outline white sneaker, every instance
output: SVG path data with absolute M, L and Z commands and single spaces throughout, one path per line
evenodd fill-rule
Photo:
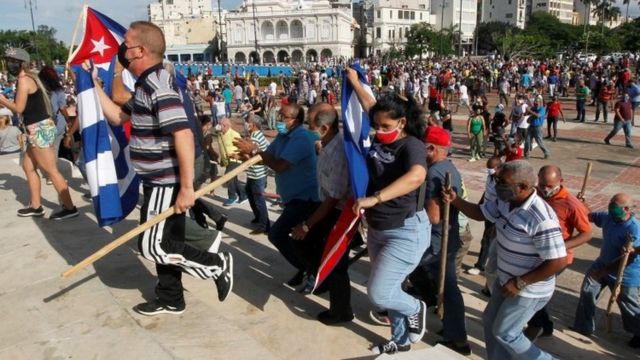
M 481 270 L 475 267 L 468 269 L 466 272 L 471 275 L 479 275 L 481 272 Z

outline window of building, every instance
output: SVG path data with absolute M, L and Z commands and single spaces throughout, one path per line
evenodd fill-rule
M 392 39 L 395 39 L 395 29 L 393 29 L 392 32 L 392 37 L 391 35 Z
M 402 11 L 398 11 L 398 19 L 403 19 L 403 13 Z
M 492 14 L 490 11 L 489 16 L 490 20 L 492 18 Z
M 378 19 L 381 18 L 381 11 L 379 10 L 377 10 L 377 17 Z
M 418 8 L 422 9 L 426 9 L 426 6 L 423 4 L 422 4 L 418 6 L 420 7 Z
M 193 56 L 193 61 L 199 62 L 203 62 L 204 60 L 204 54 L 202 53 L 194 53 Z
M 408 39 L 409 35 L 409 27 L 406 27 L 405 30 L 405 37 L 407 37 Z
M 378 27 L 376 29 L 376 38 L 380 39 L 381 37 L 381 29 L 382 28 Z
M 413 20 L 415 20 L 415 11 L 411 11 L 410 15 L 410 19 Z
M 408 5 L 402 5 L 403 10 L 404 9 L 407 9 L 408 7 Z
M 420 20 L 423 20 L 423 14 L 424 13 L 420 12 Z
M 403 30 L 402 28 L 399 28 L 399 38 L 402 38 L 402 34 Z
M 180 62 L 186 63 L 185 62 L 191 61 L 191 54 L 180 54 Z
M 393 10 L 390 10 L 389 13 L 389 18 L 392 19 L 393 19 Z
M 512 0 L 508 0 L 508 4 L 511 5 L 512 4 Z
M 169 54 L 168 56 L 167 54 L 167 59 L 172 62 L 178 62 L 179 60 L 179 56 L 176 54 Z
M 505 13 L 505 18 L 512 18 L 513 16 L 513 14 L 511 13 L 507 13 L 506 15 Z
M 391 39 L 392 37 L 392 31 L 390 28 L 388 31 L 388 39 Z
M 404 17 L 405 19 L 409 19 L 410 17 L 410 12 L 408 11 L 404 11 Z

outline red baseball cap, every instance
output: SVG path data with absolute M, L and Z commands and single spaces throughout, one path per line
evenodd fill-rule
M 451 142 L 450 134 L 442 128 L 435 126 L 428 126 L 423 136 L 423 140 L 425 143 L 439 146 L 448 147 L 450 146 Z

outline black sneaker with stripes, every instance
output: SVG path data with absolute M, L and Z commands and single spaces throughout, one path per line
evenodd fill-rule
M 137 312 L 143 315 L 150 316 L 161 314 L 173 314 L 178 315 L 183 313 L 185 309 L 185 305 L 179 306 L 172 306 L 163 304 L 156 299 L 152 301 L 136 305 L 133 309 Z
M 37 208 L 32 208 L 30 205 L 29 207 L 22 209 L 17 210 L 17 215 L 21 217 L 41 217 L 45 214 L 44 210 L 41 206 Z
M 218 291 L 218 298 L 220 302 L 224 301 L 232 290 L 233 286 L 233 258 L 231 254 L 227 252 L 222 252 L 218 254 L 222 260 L 223 264 L 220 272 L 214 280 Z
M 76 207 L 75 206 L 71 209 L 67 209 L 63 207 L 62 208 L 61 210 L 51 215 L 50 218 L 52 220 L 61 220 L 70 218 L 75 217 L 79 215 L 79 213 Z
M 380 344 L 376 345 L 371 348 L 372 353 L 376 355 L 383 354 L 394 354 L 398 352 L 405 352 L 411 349 L 411 344 L 402 345 L 398 345 L 394 340 L 388 340 L 390 341 Z

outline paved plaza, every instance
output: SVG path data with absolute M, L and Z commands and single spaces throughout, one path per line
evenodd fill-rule
M 224 303 L 218 302 L 214 283 L 185 276 L 187 311 L 181 315 L 142 316 L 131 310 L 136 303 L 154 298 L 154 267 L 137 253 L 135 241 L 131 241 L 70 279 L 60 279 L 60 273 L 136 225 L 139 214 L 136 209 L 126 220 L 112 227 L 100 228 L 96 225 L 91 204 L 80 197 L 87 188 L 65 161 L 59 164 L 70 185 L 73 198 L 81 213 L 80 217 L 57 222 L 44 218 L 20 218 L 14 213 L 29 202 L 26 183 L 16 155 L 0 155 L 0 249 L 0 280 L 4 285 L 0 292 L 0 325 L 0 359 L 370 359 L 369 345 L 389 338 L 389 328 L 375 325 L 369 320 L 370 303 L 365 295 L 369 261 L 366 256 L 350 267 L 355 321 L 343 327 L 326 327 L 314 319 L 328 304 L 327 296 L 303 295 L 283 284 L 295 271 L 263 236 L 249 236 L 252 215 L 248 204 L 224 209 L 229 218 L 224 234 L 222 249 L 233 253 L 235 261 L 235 283 L 233 292 Z M 533 149 L 530 160 L 536 167 L 554 163 L 562 168 L 566 185 L 574 194 L 579 192 L 587 161 L 592 161 L 593 169 L 586 196 L 593 210 L 604 209 L 612 194 L 623 191 L 631 193 L 636 203 L 640 202 L 640 150 L 624 148 L 622 132 L 607 146 L 602 141 L 612 124 L 573 122 L 573 103 L 568 100 L 564 103 L 568 122 L 559 124 L 559 141 L 549 143 L 551 158 L 544 161 L 540 149 Z M 593 240 L 577 250 L 574 263 L 559 276 L 555 293 L 549 307 L 556 329 L 555 336 L 538 339 L 539 346 L 561 359 L 637 359 L 640 354 L 625 345 L 631 336 L 623 331 L 617 305 L 613 333 L 605 333 L 604 311 L 610 294 L 606 290 L 599 302 L 597 317 L 598 330 L 592 339 L 566 329 L 572 324 L 583 274 L 597 255 L 602 242 L 600 229 L 595 229 Z M 484 277 L 463 274 L 460 281 L 466 307 L 467 325 L 474 359 L 485 358 L 481 317 L 488 298 L 480 293 Z M 454 115 L 455 149 L 452 159 L 461 171 L 472 200 L 480 199 L 486 175 L 484 161 L 468 162 L 467 142 L 461 131 L 466 125 L 463 115 Z M 396 358 L 423 358 L 439 337 L 435 334 L 442 326 L 434 313 L 428 316 L 428 332 L 423 341 L 413 346 L 413 351 Z M 475 264 L 483 224 L 472 221 L 473 242 L 464 266 Z M 54 189 L 43 182 L 43 205 L 48 215 L 59 207 Z M 220 207 L 227 190 L 220 188 L 205 200 Z M 269 205 L 270 219 L 274 222 L 280 210 L 277 205 Z M 640 147 L 640 129 L 634 128 L 634 144 Z M 269 192 L 275 192 L 273 177 L 269 179 Z M 594 107 L 589 107 L 587 119 L 593 119 Z M 235 119 L 235 125 L 241 128 L 240 119 Z M 453 355 L 434 355 L 437 359 Z

